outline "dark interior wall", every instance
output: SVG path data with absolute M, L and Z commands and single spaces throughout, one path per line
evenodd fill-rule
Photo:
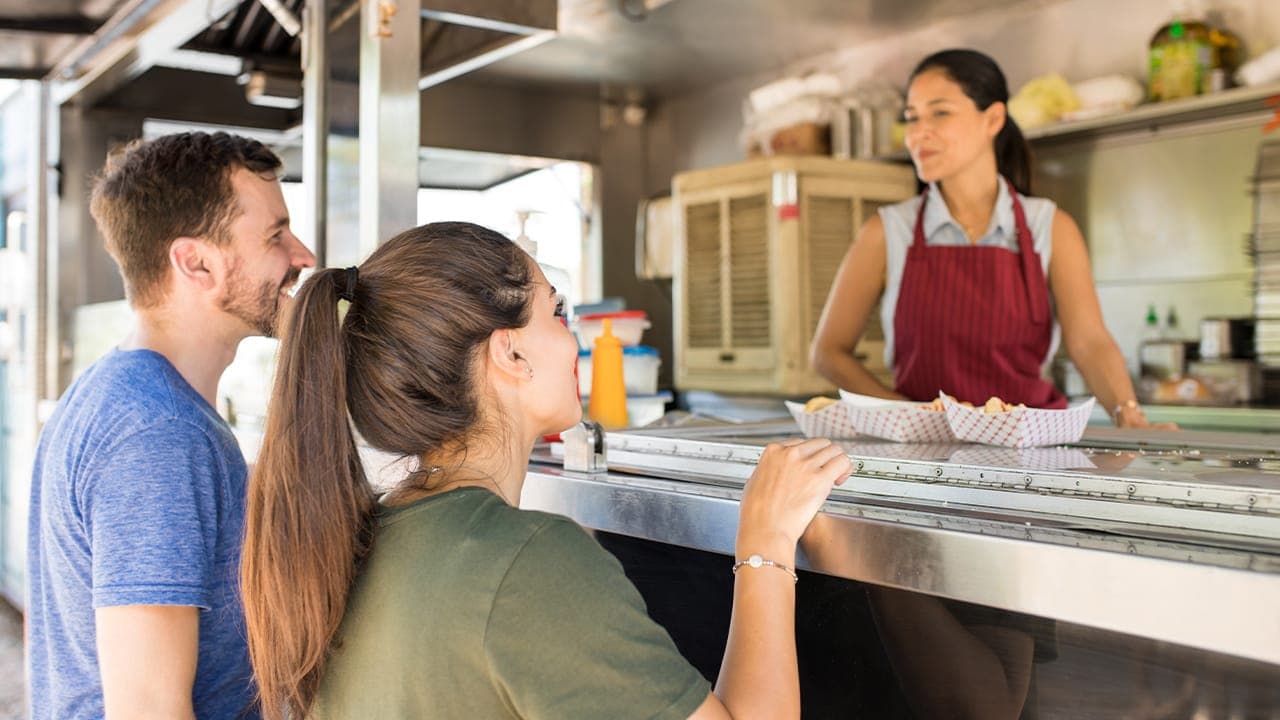
M 106 251 L 89 211 L 89 201 L 94 178 L 101 170 L 110 150 L 141 135 L 141 117 L 65 106 L 60 114 L 59 195 L 60 200 L 57 219 L 58 259 L 63 303 L 73 306 L 123 299 L 123 285 L 114 262 Z
M 123 86 L 98 105 L 98 110 L 114 110 L 139 117 L 241 127 L 282 130 L 300 122 L 302 111 L 257 106 L 247 103 L 244 88 L 231 76 L 156 67 Z
M 599 162 L 602 138 L 595 98 L 544 88 L 476 84 L 460 80 L 429 88 L 421 94 L 421 142 L 422 146 L 544 157 L 595 163 Z
M 124 299 L 124 290 L 116 265 L 106 251 L 89 211 L 89 201 L 94 176 L 99 173 L 110 149 L 141 135 L 141 117 L 108 111 L 86 110 L 73 106 L 64 106 L 59 114 L 58 193 L 59 202 L 56 218 L 58 285 L 58 324 L 60 337 L 64 342 L 70 339 L 75 308 L 82 305 Z M 59 390 L 64 389 L 70 381 L 71 357 L 65 357 L 59 364 Z
M 645 127 L 617 124 L 602 134 L 599 184 L 601 199 L 603 292 L 605 296 L 619 296 L 627 300 L 627 308 L 647 311 L 652 326 L 643 337 L 644 344 L 655 347 L 663 359 L 659 377 L 660 386 L 669 387 L 673 360 L 671 337 L 672 310 L 669 281 L 638 280 L 635 271 L 636 215 L 639 203 L 654 192 L 648 170 L 648 139 Z
M 649 280 L 636 278 L 635 265 L 637 212 L 642 201 L 669 190 L 672 164 L 670 127 L 664 106 L 658 102 L 652 102 L 643 125 L 629 125 L 619 121 L 601 132 L 601 150 L 599 168 L 600 200 L 601 204 L 603 295 L 624 297 L 629 309 L 645 310 L 653 326 L 644 334 L 643 343 L 658 349 L 662 359 L 659 381 L 661 387 L 671 387 L 674 359 L 672 337 L 673 312 L 670 280 Z

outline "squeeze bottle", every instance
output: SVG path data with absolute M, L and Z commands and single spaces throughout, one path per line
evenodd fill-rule
M 626 396 L 623 375 L 623 356 L 621 341 L 612 334 L 612 320 L 606 317 L 603 321 L 603 333 L 595 339 L 592 354 L 592 383 L 587 416 L 607 430 L 621 429 L 627 426 Z

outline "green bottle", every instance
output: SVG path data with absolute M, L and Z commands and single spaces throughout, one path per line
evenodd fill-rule
M 1161 333 L 1159 316 L 1155 305 L 1151 304 L 1148 308 L 1145 321 L 1144 335 L 1143 338 L 1146 342 L 1160 339 Z

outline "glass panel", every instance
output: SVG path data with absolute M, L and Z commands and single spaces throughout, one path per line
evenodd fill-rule
M 537 244 L 537 260 L 543 265 L 562 269 L 568 274 L 570 287 L 564 293 L 572 305 L 599 300 L 590 296 L 591 289 L 599 287 L 600 268 L 592 260 L 589 205 L 593 171 L 591 166 L 576 162 L 562 162 L 534 171 L 482 191 L 427 189 L 419 189 L 417 218 L 420 223 L 439 221 L 469 221 L 492 228 L 516 240 L 523 228 L 527 237 Z

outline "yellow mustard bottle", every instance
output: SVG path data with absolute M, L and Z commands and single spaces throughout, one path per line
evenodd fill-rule
M 592 352 L 592 375 L 591 392 L 588 408 L 588 417 L 608 430 L 625 428 L 628 423 L 623 368 L 623 355 L 621 342 L 612 332 L 612 320 L 606 317 L 603 321 L 603 333 L 595 339 Z

